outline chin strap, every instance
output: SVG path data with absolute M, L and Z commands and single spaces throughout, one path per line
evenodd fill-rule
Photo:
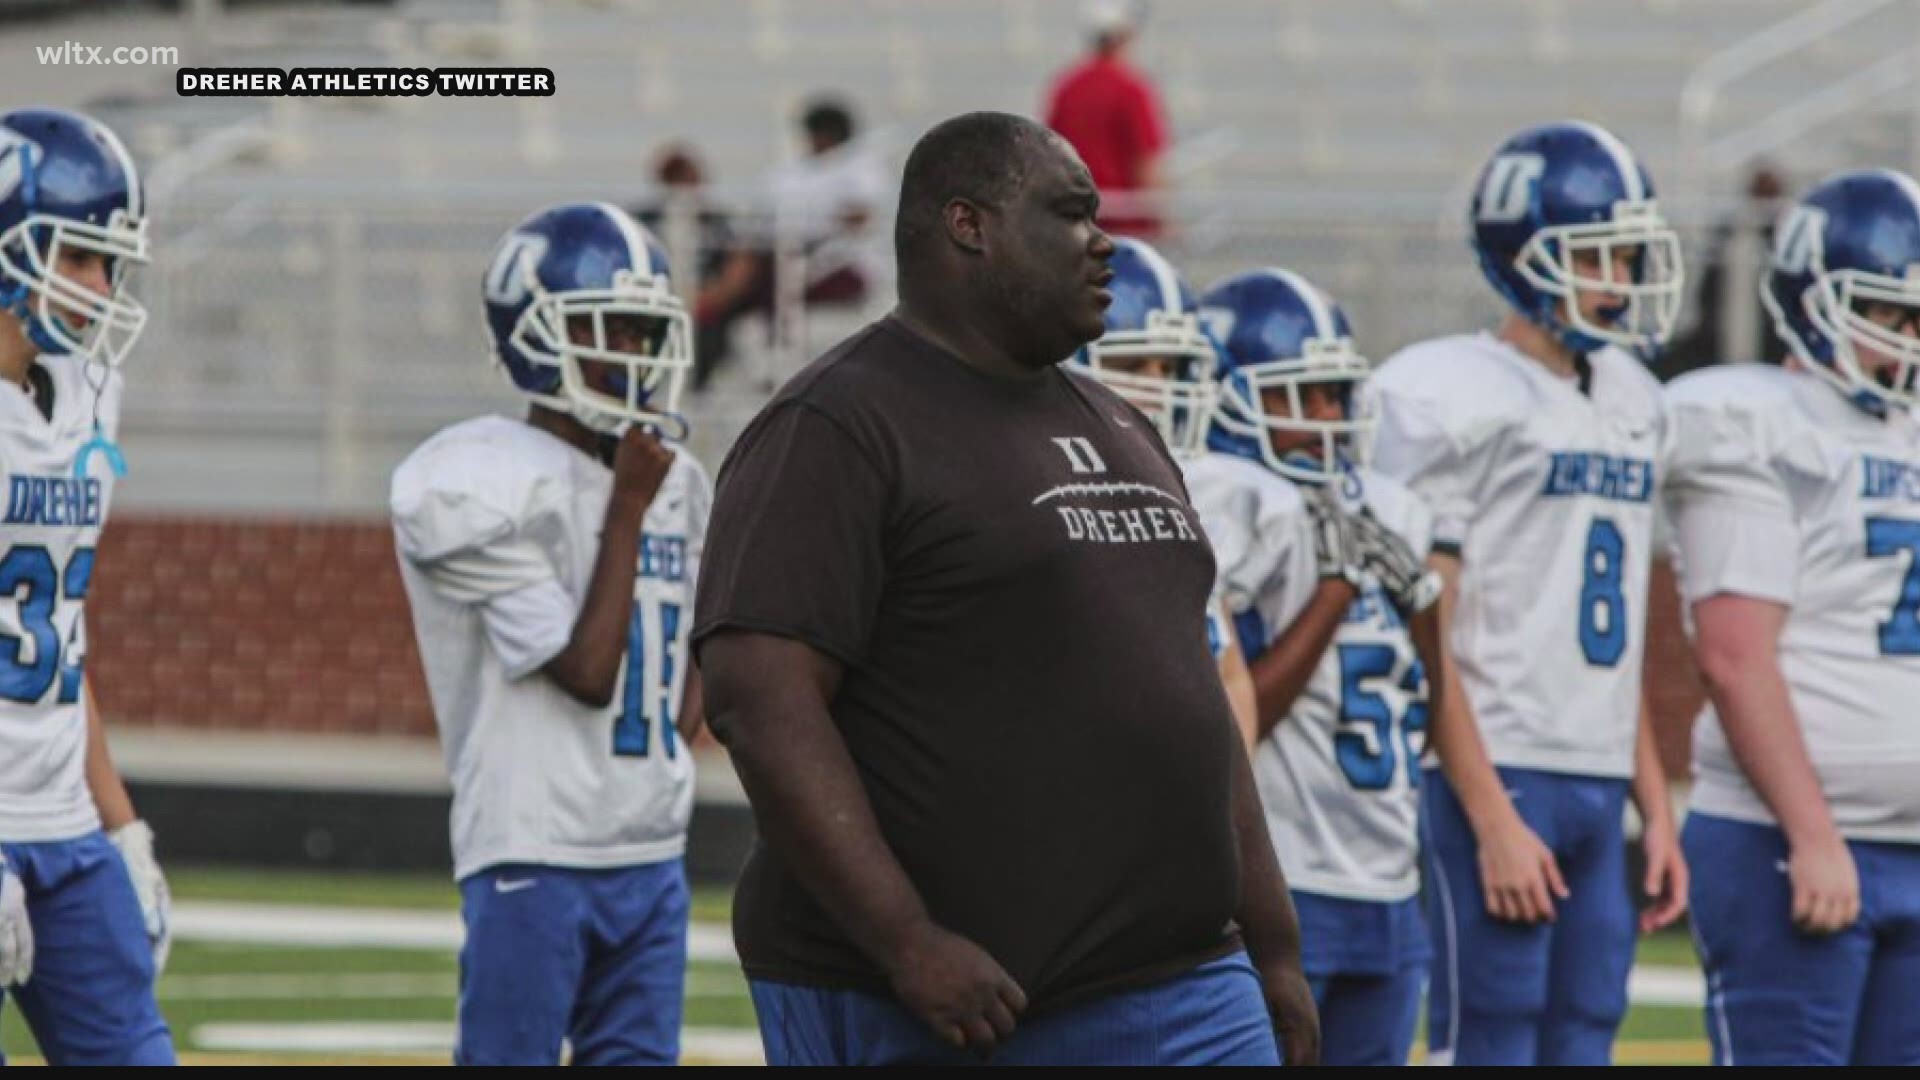
M 657 422 L 644 422 L 640 425 L 644 431 L 667 443 L 685 444 L 690 435 L 690 424 L 684 416 L 678 413 L 657 413 Z

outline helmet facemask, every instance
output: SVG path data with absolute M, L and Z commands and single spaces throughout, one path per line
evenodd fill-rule
M 1529 285 L 1556 302 L 1549 316 L 1559 321 L 1570 346 L 1585 352 L 1609 343 L 1647 355 L 1667 343 L 1678 320 L 1685 280 L 1678 236 L 1665 222 L 1653 200 L 1615 203 L 1612 221 L 1542 228 L 1531 237 L 1515 259 L 1514 269 Z M 1578 299 L 1581 292 L 1604 292 L 1619 298 L 1610 316 L 1596 321 L 1583 312 Z M 1622 249 L 1632 249 L 1627 259 L 1632 269 L 1630 281 L 1612 281 L 1581 272 L 1577 264 L 1586 263 L 1609 273 Z
M 1252 439 L 1258 445 L 1263 463 L 1280 474 L 1301 483 L 1320 485 L 1350 469 L 1367 443 L 1373 426 L 1370 418 L 1356 413 L 1357 390 L 1370 373 L 1370 364 L 1353 350 L 1350 338 L 1307 340 L 1302 357 L 1245 365 L 1226 379 L 1217 421 L 1228 433 Z M 1344 405 L 1340 420 L 1311 419 L 1306 408 L 1309 387 L 1329 386 Z M 1312 435 L 1306 448 L 1281 453 L 1273 445 L 1273 432 Z M 1290 412 L 1278 415 L 1267 411 L 1266 390 L 1284 390 Z
M 1093 377 L 1143 412 L 1155 425 L 1172 455 L 1185 460 L 1203 453 L 1207 430 L 1214 416 L 1219 391 L 1213 377 L 1216 361 L 1213 347 L 1193 314 L 1157 310 L 1149 312 L 1145 329 L 1110 331 L 1085 349 L 1082 364 Z M 1136 370 L 1152 359 L 1169 362 L 1172 371 L 1165 375 Z
M 147 323 L 148 312 L 127 290 L 135 270 L 150 260 L 145 222 L 117 208 L 104 226 L 45 214 L 30 215 L 0 236 L 0 293 L 9 297 L 8 309 L 25 321 L 30 340 L 50 354 L 76 356 L 117 367 L 125 358 Z M 84 251 L 102 256 L 108 264 L 109 289 L 104 295 L 60 271 L 66 251 Z
M 1907 309 L 1909 323 L 1920 318 L 1920 272 L 1912 271 L 1904 278 L 1852 269 L 1815 273 L 1813 284 L 1804 291 L 1802 300 L 1808 320 L 1832 345 L 1832 367 L 1819 366 L 1839 378 L 1845 391 L 1907 408 L 1920 402 L 1915 380 L 1920 376 L 1920 340 L 1870 319 L 1864 310 L 1868 305 L 1881 304 Z M 1876 362 L 1863 359 L 1863 353 L 1880 359 Z
M 692 366 L 692 330 L 684 308 L 662 280 L 638 278 L 624 269 L 616 274 L 613 288 L 553 293 L 538 291 L 514 327 L 510 343 L 532 362 L 556 367 L 561 378 L 552 402 L 595 431 L 615 435 L 634 423 L 658 427 L 674 438 L 685 438 L 685 422 L 678 411 L 685 380 Z M 636 348 L 621 339 L 634 336 L 615 332 L 624 323 L 646 326 L 643 343 Z M 568 329 L 579 324 L 591 329 L 578 343 Z

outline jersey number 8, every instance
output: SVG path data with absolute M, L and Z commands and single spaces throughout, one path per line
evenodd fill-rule
M 1627 643 L 1627 614 L 1624 590 L 1624 540 L 1618 526 L 1609 518 L 1597 518 L 1590 525 L 1584 553 L 1584 578 L 1581 592 L 1578 634 L 1581 647 L 1588 664 L 1600 667 L 1613 667 L 1619 662 Z

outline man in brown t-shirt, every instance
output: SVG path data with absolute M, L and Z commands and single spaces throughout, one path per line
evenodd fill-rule
M 720 474 L 693 630 L 714 732 L 730 747 L 762 835 L 739 885 L 734 926 L 771 1063 L 937 1063 L 984 1051 L 1007 1063 L 1276 1063 L 1276 1032 L 1292 1062 L 1317 1056 L 1318 1026 L 1298 961 L 1298 931 L 1203 627 L 1215 565 L 1177 470 L 1148 420 L 1107 389 L 1060 370 L 1057 362 L 1102 333 L 1111 242 L 1093 223 L 1099 199 L 1085 168 L 1062 139 L 1017 116 L 976 112 L 937 125 L 913 150 L 905 170 L 896 235 L 901 302 L 894 313 L 838 346 L 790 382 L 744 433 Z

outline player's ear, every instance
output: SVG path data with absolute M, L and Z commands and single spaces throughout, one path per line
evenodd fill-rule
M 985 209 L 970 200 L 962 198 L 952 198 L 943 208 L 942 217 L 948 240 L 964 251 L 971 254 L 983 254 L 985 249 Z

